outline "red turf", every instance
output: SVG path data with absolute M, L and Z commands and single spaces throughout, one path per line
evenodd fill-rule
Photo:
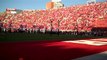
M 82 44 L 70 43 L 68 43 L 60 41 L 52 42 L 53 41 L 49 42 L 25 42 L 9 43 L 0 43 L 0 60 L 19 60 L 21 58 L 23 60 L 72 60 L 72 59 L 84 56 L 93 54 L 105 51 L 107 50 L 107 45 L 103 46 L 94 46 Z

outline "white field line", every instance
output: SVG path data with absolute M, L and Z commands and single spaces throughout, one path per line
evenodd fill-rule
M 107 39 L 102 40 L 104 39 L 90 39 L 88 40 L 82 40 L 70 41 L 71 40 L 67 41 L 62 41 L 68 43 L 72 43 L 85 44 L 89 45 L 98 46 L 107 45 Z M 106 40 L 106 41 L 105 42 L 105 40 Z

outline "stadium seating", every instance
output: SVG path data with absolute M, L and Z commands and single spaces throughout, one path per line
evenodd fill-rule
M 50 31 L 52 28 L 52 31 L 58 31 L 58 29 L 63 32 L 64 31 L 80 31 L 78 32 L 85 31 L 91 31 L 92 28 L 96 26 L 95 25 L 98 23 L 94 21 L 101 20 L 99 21 L 106 20 L 107 20 L 107 2 L 102 2 L 104 3 L 87 4 L 81 5 L 77 5 L 69 7 L 65 7 L 56 9 L 42 10 L 24 10 L 20 13 L 16 14 L 5 14 L 7 15 L 1 18 L 0 19 L 3 24 L 3 29 L 5 29 L 9 30 L 11 27 L 11 30 L 18 30 L 29 31 L 44 30 Z M 106 23 L 105 21 L 104 23 Z

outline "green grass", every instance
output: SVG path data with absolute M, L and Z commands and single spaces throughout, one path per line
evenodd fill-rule
M 85 36 L 77 35 L 63 34 L 58 35 L 56 34 L 40 34 L 34 33 L 36 34 L 32 33 L 0 33 L 0 42 L 17 42 L 30 41 L 53 41 L 58 40 L 56 41 L 60 40 L 58 41 L 63 40 L 76 39 L 89 38 L 101 38 L 104 36 Z

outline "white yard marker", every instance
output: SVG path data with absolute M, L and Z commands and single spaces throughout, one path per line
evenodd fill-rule
M 107 45 L 107 41 L 105 41 L 106 39 L 104 41 L 100 41 L 104 39 L 102 39 L 91 39 L 87 40 L 82 40 L 70 41 L 62 41 L 68 43 L 73 43 L 84 44 L 97 46 Z

